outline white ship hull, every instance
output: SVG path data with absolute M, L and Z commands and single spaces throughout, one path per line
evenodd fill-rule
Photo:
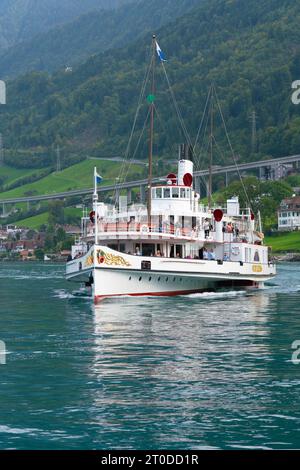
M 172 296 L 199 292 L 214 291 L 226 288 L 247 288 L 252 287 L 259 288 L 263 287 L 264 282 L 274 277 L 276 268 L 271 264 L 264 265 L 253 263 L 242 264 L 234 262 L 228 262 L 196 260 L 144 257 L 128 255 L 112 250 L 103 245 L 92 248 L 86 256 L 68 263 L 67 272 L 67 279 L 85 283 L 90 287 L 95 303 L 107 297 L 124 296 Z

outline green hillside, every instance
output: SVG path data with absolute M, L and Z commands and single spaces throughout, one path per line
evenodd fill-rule
M 93 54 L 125 45 L 147 31 L 151 32 L 186 12 L 194 6 L 199 4 L 199 0 L 163 0 L 138 0 L 128 5 L 124 5 L 116 9 L 105 11 L 94 11 L 78 17 L 73 21 L 36 36 L 30 41 L 22 43 L 10 48 L 0 55 L 0 68 L 2 77 L 13 77 L 33 70 L 40 71 L 51 71 L 81 63 Z
M 6 186 L 11 185 L 18 182 L 18 181 L 22 181 L 25 177 L 36 175 L 37 178 L 42 172 L 41 170 L 31 169 L 21 169 L 10 167 L 6 165 L 2 165 L 4 166 L 0 166 L 0 189 Z
M 280 156 L 300 152 L 300 109 L 291 103 L 291 82 L 300 78 L 300 6 L 293 0 L 204 0 L 197 8 L 157 32 L 160 44 L 168 59 L 165 65 L 191 138 L 195 138 L 202 115 L 207 92 L 213 80 L 216 86 L 235 151 L 242 160 L 257 159 L 267 155 Z M 0 130 L 6 137 L 6 147 L 32 149 L 37 147 L 49 150 L 57 142 L 72 151 L 82 149 L 96 155 L 123 155 L 125 150 L 148 60 L 151 35 L 147 34 L 144 38 L 123 49 L 93 56 L 71 74 L 59 73 L 52 76 L 40 73 L 29 74 L 8 83 L 9 104 L 0 110 Z M 156 124 L 155 139 L 155 153 L 173 157 L 177 154 L 175 145 L 184 139 L 170 101 L 170 94 L 165 84 L 161 64 L 157 64 L 156 106 L 159 113 Z M 221 151 L 216 154 L 216 163 L 233 162 L 226 148 L 224 133 L 220 131 L 216 135 Z M 251 155 L 251 125 L 249 118 L 253 108 L 257 114 L 257 148 Z M 147 111 L 146 100 L 138 121 L 131 148 L 133 154 Z M 144 158 L 147 153 L 147 141 L 145 133 L 138 151 L 139 158 Z M 216 120 L 216 128 L 220 130 L 220 122 Z M 201 165 L 207 164 L 203 156 Z
M 300 232 L 292 232 L 288 233 L 282 233 L 282 234 L 270 237 L 266 237 L 265 242 L 267 245 L 271 246 L 274 253 L 285 252 L 300 252 Z
M 119 175 L 121 164 L 118 162 L 90 160 L 86 160 L 57 173 L 53 173 L 35 182 L 21 186 L 10 191 L 0 193 L 0 201 L 4 199 L 20 197 L 29 195 L 48 194 L 67 191 L 77 189 L 93 188 L 93 177 L 94 167 L 96 166 L 103 179 L 103 185 L 107 185 L 115 183 L 115 180 Z M 129 180 L 134 174 L 139 178 L 143 169 L 140 165 L 131 165 L 128 175 Z
M 18 227 L 25 227 L 34 230 L 39 230 L 41 226 L 46 225 L 48 222 L 48 212 L 43 212 L 43 213 L 24 219 L 20 220 L 15 223 Z M 82 215 L 82 211 L 83 210 L 69 207 L 65 209 L 65 215 L 70 216 L 77 217 L 78 219 L 78 224 L 80 223 L 80 219 Z

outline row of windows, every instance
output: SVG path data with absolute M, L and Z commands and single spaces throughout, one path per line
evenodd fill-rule
M 291 205 L 281 204 L 281 208 L 284 210 L 292 209 L 293 208 L 300 209 L 300 205 L 299 204 L 295 204 Z
M 279 219 L 279 225 L 299 225 L 300 223 L 300 221 L 297 223 L 298 222 L 292 219 Z
M 167 187 L 165 188 L 153 188 L 152 191 L 152 198 L 155 199 L 167 199 L 171 198 L 190 199 L 191 195 L 191 189 L 189 188 Z
M 299 217 L 300 215 L 300 213 L 298 212 L 284 212 L 280 214 L 280 217 L 286 218 L 287 217 Z
M 167 277 L 166 278 L 160 277 L 158 277 L 157 280 L 158 282 L 162 281 L 169 282 L 174 282 L 176 281 L 176 277 L 171 278 Z M 143 280 L 143 277 L 141 275 L 138 279 L 139 283 L 140 282 Z M 150 282 L 152 281 L 152 277 L 150 276 L 149 275 L 148 281 Z M 183 279 L 182 278 L 178 278 L 179 282 L 182 282 Z M 129 281 L 133 280 L 132 279 L 131 275 L 129 278 Z M 144 278 L 146 281 L 147 279 L 148 278 Z

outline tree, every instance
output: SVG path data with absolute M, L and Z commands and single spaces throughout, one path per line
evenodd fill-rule
M 283 181 L 267 181 L 263 182 L 255 177 L 248 177 L 243 180 L 243 183 L 239 181 L 234 181 L 226 188 L 221 191 L 217 194 L 216 201 L 221 204 L 225 204 L 227 199 L 233 196 L 238 196 L 241 207 L 246 207 L 250 205 L 251 208 L 256 215 L 259 211 L 260 212 L 265 230 L 268 230 L 277 224 L 277 211 L 281 201 L 286 197 L 292 196 L 293 191 L 290 185 Z
M 43 250 L 39 248 L 35 250 L 34 254 L 36 258 L 37 259 L 41 261 L 44 260 L 44 250 Z
M 64 205 L 63 201 L 57 200 L 50 202 L 48 207 L 49 211 L 48 221 L 49 225 L 59 225 L 63 224 L 65 219 L 64 214 Z

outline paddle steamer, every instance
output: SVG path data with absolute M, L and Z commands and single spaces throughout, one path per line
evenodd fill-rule
M 97 172 L 95 168 L 94 182 L 93 210 L 82 218 L 82 235 L 72 248 L 72 258 L 67 262 L 66 273 L 67 279 L 71 281 L 82 282 L 91 292 L 95 302 L 107 297 L 122 296 L 166 296 L 195 293 L 230 288 L 262 288 L 265 282 L 276 276 L 276 268 L 271 259 L 268 247 L 264 245 L 264 238 L 259 214 L 255 217 L 250 207 L 240 208 L 239 199 L 234 196 L 227 200 L 226 207 L 213 206 L 212 197 L 211 171 L 208 186 L 208 208 L 203 205 L 194 184 L 194 173 L 193 152 L 188 144 L 180 147 L 177 173 L 171 173 L 154 186 L 152 176 L 153 128 L 154 120 L 154 85 L 152 77 L 152 91 L 149 102 L 150 106 L 149 170 L 147 204 L 138 203 L 124 204 L 121 199 L 117 205 L 109 205 L 98 201 L 97 184 Z M 153 56 L 157 52 L 162 61 L 162 53 L 154 36 L 153 41 Z

